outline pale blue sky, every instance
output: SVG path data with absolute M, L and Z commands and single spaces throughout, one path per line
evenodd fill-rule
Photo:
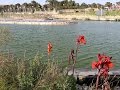
M 110 2 L 114 3 L 120 1 L 120 0 L 74 0 L 78 3 L 83 3 L 81 2 L 90 3 L 94 3 L 92 2 L 104 4 L 106 2 Z M 28 2 L 28 3 L 32 1 L 33 0 L 0 0 L 0 4 L 12 4 L 21 3 Z M 36 1 L 40 3 L 40 4 L 44 4 L 46 0 L 34 0 Z M 57 0 L 60 1 L 62 0 Z

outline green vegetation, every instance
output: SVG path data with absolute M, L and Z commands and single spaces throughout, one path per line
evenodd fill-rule
M 68 76 L 64 73 L 63 72 L 62 67 L 61 67 L 55 62 L 48 62 L 46 63 L 42 62 L 42 58 L 38 55 L 37 54 L 33 60 L 21 59 L 19 60 L 14 58 L 13 55 L 5 55 L 1 54 L 0 57 L 0 90 L 76 90 L 75 85 L 75 78 L 74 80 L 73 76 Z
M 5 18 L 14 17 L 13 14 L 17 14 L 20 17 L 24 17 L 26 13 L 27 14 L 31 14 L 30 13 L 32 14 L 36 12 L 39 13 L 37 12 L 51 11 L 55 10 L 56 11 L 61 11 L 63 10 L 64 12 L 64 9 L 68 9 L 68 13 L 70 9 L 72 9 L 76 11 L 78 14 L 78 11 L 81 15 L 82 12 L 80 11 L 83 11 L 88 14 L 91 15 L 97 15 L 95 14 L 96 12 L 97 11 L 102 8 L 104 10 L 106 10 L 106 15 L 110 15 L 112 16 L 119 15 L 119 10 L 120 12 L 119 5 L 120 7 L 120 2 L 116 2 L 116 4 L 114 4 L 110 2 L 106 2 L 104 5 L 99 3 L 95 3 L 87 4 L 83 2 L 84 3 L 79 2 L 81 3 L 77 3 L 73 0 L 60 0 L 62 1 L 56 0 L 46 0 L 46 4 L 43 5 L 43 7 L 40 3 L 33 0 L 34 1 L 29 2 L 31 3 L 26 3 L 26 2 L 22 4 L 16 3 L 18 4 L 12 5 L 13 4 L 9 5 L 6 5 L 0 6 L 0 11 L 1 15 L 0 16 Z M 9 14 L 9 17 L 5 15 Z M 92 12 L 90 11 L 93 10 Z
M 109 16 L 115 16 L 120 15 L 120 11 L 118 10 L 114 10 L 110 11 L 106 11 L 106 15 Z

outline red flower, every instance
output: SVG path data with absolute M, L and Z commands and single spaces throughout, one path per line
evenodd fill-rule
M 103 54 L 98 54 L 98 61 L 92 63 L 92 68 L 98 68 L 101 64 L 102 66 L 105 65 L 109 68 L 112 68 L 113 66 L 113 64 L 110 60 L 113 58 L 108 56 L 107 56 Z
M 93 63 L 92 61 L 92 67 L 93 69 L 98 68 L 98 64 L 95 60 Z
M 81 35 L 80 34 L 77 38 L 76 42 L 78 43 L 76 44 L 86 44 L 86 41 L 85 36 Z
M 113 67 L 113 63 L 111 61 L 112 57 L 107 56 L 103 54 L 98 54 L 97 58 L 98 56 L 98 61 L 96 61 L 92 62 L 92 68 L 95 69 L 96 68 L 100 70 L 101 75 L 106 76 L 108 75 L 109 68 L 112 68 Z
M 113 63 L 111 61 L 112 57 L 107 56 L 103 54 L 99 54 L 97 55 L 98 61 L 94 61 L 92 64 L 92 67 L 93 69 L 97 68 L 98 69 L 98 73 L 96 83 L 96 90 L 98 89 L 99 77 L 103 76 L 105 83 L 107 82 L 107 78 L 109 74 L 108 75 L 109 69 L 110 68 L 114 67 L 113 66 Z
M 111 61 L 112 57 L 106 56 L 104 62 L 102 63 L 107 64 L 105 65 L 109 68 L 112 68 L 114 66 L 112 62 Z
M 48 50 L 48 55 L 49 55 L 51 51 L 53 46 L 52 46 L 51 42 L 49 42 L 47 48 L 48 46 L 47 52 Z

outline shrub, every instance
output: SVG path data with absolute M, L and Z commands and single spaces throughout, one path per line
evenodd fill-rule
M 25 59 L 17 60 L 15 58 L 7 56 L 1 55 L 0 67 L 0 90 L 8 90 L 6 89 L 13 90 L 75 90 L 75 78 L 74 80 L 73 76 L 68 76 L 64 74 L 63 73 L 62 68 L 60 68 L 58 64 L 55 62 L 50 62 L 44 63 L 41 61 L 41 57 L 38 55 L 37 54 L 33 60 L 29 60 Z

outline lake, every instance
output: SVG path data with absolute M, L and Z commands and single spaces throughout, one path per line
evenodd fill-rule
M 73 47 L 74 50 L 76 47 L 76 37 L 79 35 L 85 35 L 85 36 L 87 40 L 87 44 L 83 46 L 80 47 L 80 52 L 78 53 L 78 57 L 76 66 L 79 67 L 86 68 L 90 68 L 91 66 L 91 62 L 97 59 L 97 57 L 96 57 L 98 53 L 104 53 L 113 57 L 113 60 L 112 60 L 115 64 L 115 68 L 119 68 L 120 60 L 120 22 L 116 22 L 96 21 L 81 21 L 77 24 L 73 24 L 62 26 L 48 26 L 28 25 L 0 25 L 0 27 L 4 26 L 10 29 L 10 30 L 12 34 L 12 40 L 5 45 L 1 47 L 0 48 L 1 51 L 6 52 L 10 51 L 10 52 L 15 54 L 15 56 L 19 58 L 23 58 L 25 53 L 26 53 L 26 57 L 29 59 L 32 59 L 38 52 L 43 58 L 43 60 L 47 60 L 47 44 L 50 40 L 52 42 L 53 46 L 53 50 L 51 56 L 52 60 L 57 60 L 57 61 L 62 63 L 65 65 L 67 65 L 68 56 L 70 51 Z

